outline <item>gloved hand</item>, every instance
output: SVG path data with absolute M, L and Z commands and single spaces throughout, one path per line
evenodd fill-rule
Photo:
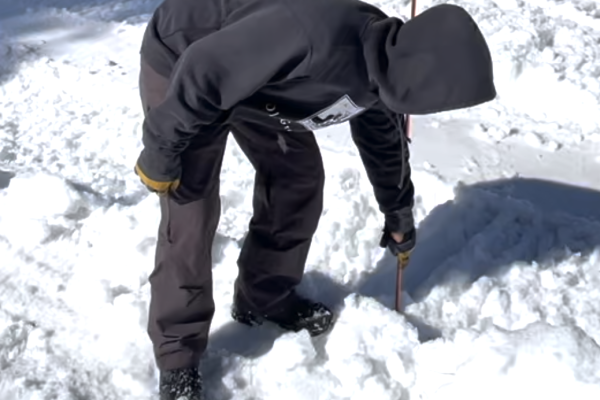
M 134 170 L 136 174 L 140 179 L 143 184 L 152 192 L 156 193 L 159 195 L 164 195 L 175 190 L 179 187 L 180 183 L 180 179 L 178 178 L 172 180 L 166 181 L 161 181 L 150 178 L 146 172 L 142 170 L 139 161 L 135 166 Z
M 398 258 L 399 264 L 402 269 L 408 265 L 411 253 L 416 244 L 416 231 L 414 227 L 414 223 L 412 211 L 412 207 L 406 207 L 397 211 L 385 214 L 385 225 L 380 243 L 381 248 L 388 248 L 392 254 Z
M 382 237 L 380 243 L 380 247 L 384 248 L 388 248 L 393 255 L 396 256 L 403 254 L 409 255 L 414 248 L 416 244 L 416 230 L 413 228 L 405 234 L 399 233 L 394 233 L 394 235 L 398 237 L 395 239 L 390 231 L 386 228 L 384 228 Z M 397 238 L 400 238 L 400 241 L 397 241 Z
M 384 248 L 387 247 L 396 256 L 400 253 L 404 253 L 412 250 L 416 243 L 416 236 L 412 205 L 403 207 L 395 211 L 387 212 L 385 214 L 385 226 L 383 231 L 383 235 L 381 239 L 380 246 Z M 397 242 L 392 236 L 392 231 L 400 240 Z
M 414 228 L 406 234 L 398 233 L 392 233 L 385 228 L 379 245 L 384 248 L 388 248 L 393 255 L 397 257 L 399 265 L 399 268 L 403 269 L 407 267 L 410 259 L 410 255 L 416 243 L 416 232 Z

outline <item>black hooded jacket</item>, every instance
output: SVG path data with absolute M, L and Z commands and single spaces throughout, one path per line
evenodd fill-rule
M 401 126 L 404 114 L 426 114 L 473 106 L 493 99 L 496 95 L 489 49 L 476 24 L 462 7 L 442 5 L 431 8 L 406 23 L 388 16 L 372 5 L 356 0 L 165 0 L 156 11 L 145 32 L 141 52 L 145 61 L 160 74 L 172 80 L 166 100 L 148 114 L 143 126 L 144 149 L 138 162 L 151 179 L 166 181 L 175 179 L 180 173 L 179 156 L 193 138 L 207 131 L 213 124 L 234 123 L 236 118 L 250 118 L 260 122 L 267 129 L 286 131 L 311 131 L 349 120 L 352 135 L 366 169 L 382 212 L 388 214 L 400 213 L 404 232 L 412 223 L 412 204 L 414 191 L 410 175 L 406 138 Z

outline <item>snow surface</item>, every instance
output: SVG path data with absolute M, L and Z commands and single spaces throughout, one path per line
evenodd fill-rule
M 314 338 L 266 327 L 252 329 L 232 323 L 228 313 L 240 242 L 250 217 L 253 170 L 233 140 L 229 142 L 222 174 L 222 216 L 214 246 L 214 278 L 217 307 L 207 356 L 203 366 L 210 399 L 333 399 L 522 400 L 535 398 L 592 400 L 600 398 L 600 252 L 600 178 L 599 169 L 600 129 L 600 1 L 587 0 L 456 0 L 474 14 L 488 38 L 495 62 L 499 96 L 496 101 L 471 109 L 415 119 L 412 163 L 417 194 L 415 211 L 419 227 L 419 244 L 404 277 L 405 310 L 401 315 L 393 311 L 395 266 L 392 258 L 377 247 L 382 220 L 365 173 L 344 125 L 319 132 L 327 176 L 324 213 L 310 253 L 303 291 L 332 305 L 339 315 L 335 328 L 326 337 Z M 140 150 L 141 109 L 137 91 L 138 51 L 144 23 L 160 1 L 74 0 L 0 0 L 0 400 L 152 399 L 156 390 L 157 376 L 145 330 L 149 292 L 147 277 L 151 270 L 159 212 L 156 198 L 146 193 L 131 170 Z M 377 3 L 393 15 L 409 15 L 409 1 Z M 419 11 L 440 1 L 419 0 Z

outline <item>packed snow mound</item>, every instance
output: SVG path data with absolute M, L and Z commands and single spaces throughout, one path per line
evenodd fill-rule
M 268 328 L 250 329 L 234 326 L 228 314 L 240 243 L 223 237 L 220 246 L 214 249 L 217 261 L 214 272 L 217 309 L 206 369 L 209 393 L 224 399 L 226 393 L 243 398 L 343 399 L 348 398 L 446 398 L 456 396 L 478 399 L 492 386 L 495 398 L 529 399 L 533 393 L 578 393 L 583 400 L 599 395 L 598 350 L 600 326 L 595 317 L 600 311 L 598 257 L 595 247 L 600 241 L 600 226 L 595 222 L 544 212 L 523 201 L 512 200 L 477 187 L 453 187 L 428 172 L 415 171 L 414 178 L 422 198 L 430 199 L 428 204 L 419 200 L 421 242 L 405 275 L 406 303 L 405 316 L 392 311 L 395 269 L 376 261 L 382 252 L 373 249 L 379 235 L 376 208 L 360 166 L 339 162 L 350 154 L 331 154 L 326 202 L 328 206 L 317 235 L 302 290 L 323 299 L 339 312 L 331 334 L 314 340 L 304 333 L 289 334 Z M 19 221 L 36 220 L 42 228 L 50 221 L 69 228 L 67 214 L 90 203 L 69 185 L 54 176 L 38 175 L 14 179 L 2 193 L 1 204 L 23 214 L 1 215 L 2 236 L 1 259 L 12 261 L 1 269 L 3 305 L 0 316 L 7 325 L 0 335 L 0 357 L 6 364 L 0 383 L 0 394 L 17 398 L 50 398 L 66 391 L 96 399 L 147 399 L 153 389 L 152 358 L 145 331 L 148 296 L 147 274 L 150 268 L 157 220 L 156 199 L 151 196 L 134 207 L 117 205 L 95 209 L 77 221 L 77 229 L 48 241 L 42 233 L 17 242 L 11 232 Z M 35 187 L 47 193 L 45 206 L 27 214 Z M 248 211 L 241 202 L 226 212 L 243 220 Z M 234 143 L 228 148 L 227 159 L 246 163 Z M 345 230 L 361 228 L 353 240 Z M 416 303 L 407 293 L 423 293 Z M 253 177 L 247 174 L 240 182 L 247 186 Z M 274 380 L 275 366 L 281 377 Z M 563 377 L 546 382 L 548 376 Z M 364 218 L 353 228 L 352 222 Z
M 324 343 L 312 341 L 306 333 L 282 335 L 266 355 L 250 360 L 244 360 L 221 353 L 234 367 L 224 381 L 234 398 L 288 398 L 297 400 L 320 399 L 401 399 L 418 398 L 438 400 L 460 398 L 475 400 L 483 397 L 495 400 L 510 399 L 525 400 L 540 396 L 551 398 L 575 395 L 582 399 L 591 400 L 600 394 L 600 376 L 598 372 L 600 348 L 585 332 L 575 326 L 556 326 L 543 322 L 535 322 L 510 332 L 489 322 L 480 328 L 463 328 L 446 337 L 424 343 L 419 342 L 415 328 L 402 316 L 371 299 L 355 295 L 346 298 L 335 328 Z

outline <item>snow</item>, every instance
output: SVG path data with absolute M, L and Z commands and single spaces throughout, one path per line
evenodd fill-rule
M 471 399 L 600 398 L 600 251 L 600 177 L 598 170 L 600 91 L 600 2 L 587 0 L 459 0 L 478 20 L 492 47 L 499 95 L 496 101 L 474 108 L 415 119 L 412 165 L 417 194 L 415 211 L 420 240 L 404 277 L 404 313 L 394 312 L 395 267 L 393 258 L 377 246 L 382 221 L 369 182 L 344 125 L 318 133 L 326 170 L 325 208 L 309 257 L 303 291 L 333 306 L 339 317 L 330 334 L 312 339 L 304 332 L 287 334 L 270 327 L 250 328 L 231 322 L 229 312 L 239 246 L 251 214 L 253 170 L 233 140 L 229 142 L 222 173 L 222 215 L 213 250 L 216 312 L 203 369 L 210 399 L 220 399 Z M 0 400 L 152 399 L 156 390 L 157 377 L 146 329 L 149 292 L 147 277 L 151 270 L 159 215 L 157 200 L 141 187 L 131 169 L 140 150 L 141 109 L 137 91 L 138 50 L 145 22 L 160 1 L 72 0 L 0 0 L 0 367 Z M 378 3 L 389 13 L 408 15 L 408 1 Z M 419 12 L 439 1 L 419 0 Z

